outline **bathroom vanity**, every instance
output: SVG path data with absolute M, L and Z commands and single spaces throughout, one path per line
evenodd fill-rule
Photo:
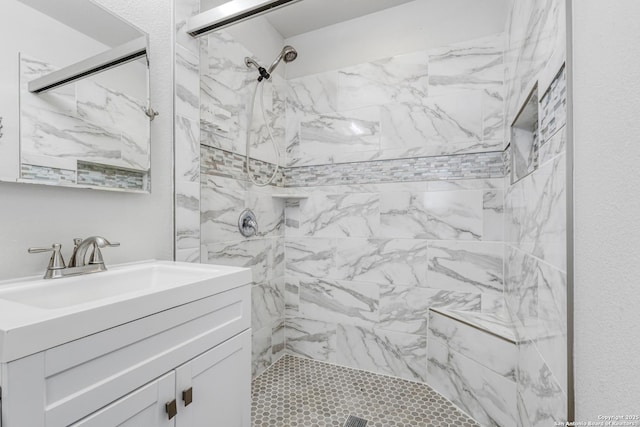
M 153 261 L 115 267 L 104 273 L 53 280 L 22 280 L 0 285 L 0 382 L 2 389 L 1 427 L 110 427 L 203 426 L 250 427 L 251 337 L 250 269 Z

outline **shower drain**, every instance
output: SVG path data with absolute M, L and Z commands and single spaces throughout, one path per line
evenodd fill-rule
M 354 416 L 350 415 L 352 416 L 349 416 L 344 426 L 345 427 L 366 427 L 368 421 L 364 419 Z

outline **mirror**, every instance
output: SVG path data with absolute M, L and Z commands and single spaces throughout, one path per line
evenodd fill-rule
M 0 139 L 0 180 L 6 181 L 136 192 L 150 192 L 150 121 L 154 118 L 149 102 L 149 81 L 146 34 L 91 0 L 4 0 L 0 17 L 0 53 L 3 63 L 0 69 L 0 113 L 2 128 Z

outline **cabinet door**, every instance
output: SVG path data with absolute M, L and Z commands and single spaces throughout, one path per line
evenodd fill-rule
M 85 418 L 75 423 L 70 427 L 175 427 L 175 417 L 169 420 L 165 405 L 175 399 L 175 372 L 171 372 L 157 380 L 129 394 L 108 406 Z
M 176 427 L 251 427 L 251 334 L 248 330 L 208 351 L 190 362 L 178 368 L 176 372 L 177 396 L 179 403 L 179 408 Z

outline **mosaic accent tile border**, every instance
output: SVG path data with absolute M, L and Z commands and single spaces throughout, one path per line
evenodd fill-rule
M 504 176 L 504 165 L 502 151 L 484 153 L 385 160 L 288 168 L 284 171 L 286 186 L 294 187 L 328 185 L 423 181 L 442 180 L 495 178 Z
M 40 181 L 63 184 L 72 184 L 76 183 L 76 172 L 73 170 L 63 169 L 38 165 L 34 165 L 22 163 L 21 166 L 21 178 L 27 180 Z
M 149 181 L 147 172 L 127 170 L 104 165 L 81 162 L 78 162 L 77 180 L 77 184 L 132 190 L 149 191 Z
M 482 153 L 372 161 L 312 166 L 282 168 L 276 180 L 276 186 L 296 187 L 351 184 L 361 184 L 391 182 L 407 182 L 441 180 L 472 179 L 501 178 L 505 173 L 505 163 L 503 151 Z M 202 145 L 201 150 L 201 174 L 212 175 L 247 181 L 244 155 Z M 273 173 L 273 164 L 252 158 L 251 169 L 257 180 L 264 181 Z
M 566 68 L 564 65 L 551 84 L 550 88 L 544 95 L 540 103 L 540 145 L 544 145 L 566 122 L 567 108 L 567 93 Z
M 201 145 L 201 174 L 218 176 L 245 181 L 249 181 L 245 165 L 245 156 L 224 150 L 204 145 Z M 265 182 L 272 176 L 275 165 L 264 161 L 252 158 L 250 164 L 251 171 L 255 180 L 259 182 Z M 272 186 L 284 187 L 285 182 L 284 169 L 281 167 Z
M 252 382 L 252 427 L 289 426 L 326 426 L 343 427 L 351 415 L 368 421 L 367 427 L 442 426 L 475 427 L 479 425 L 442 396 L 427 385 L 317 361 L 285 355 Z

